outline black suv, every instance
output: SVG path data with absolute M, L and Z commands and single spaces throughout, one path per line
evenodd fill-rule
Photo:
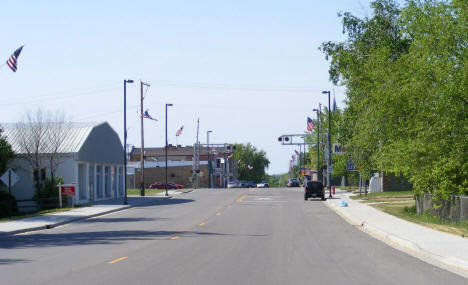
M 323 184 L 319 181 L 310 181 L 305 185 L 304 192 L 304 199 L 306 200 L 309 198 L 316 198 L 320 197 L 323 202 L 325 199 L 325 193 Z

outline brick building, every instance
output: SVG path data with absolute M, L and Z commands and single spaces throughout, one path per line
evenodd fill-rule
M 230 180 L 237 180 L 236 169 L 236 164 L 231 157 L 231 146 L 227 144 L 220 145 L 216 144 L 209 148 L 200 144 L 199 151 L 199 187 L 209 187 L 211 177 L 211 186 L 217 188 L 224 188 Z M 168 176 L 168 181 L 183 185 L 186 187 L 191 187 L 196 178 L 195 163 L 196 151 L 193 146 L 177 146 L 169 145 L 167 158 Z M 166 156 L 164 147 L 157 148 L 153 147 L 144 148 L 144 183 L 146 187 L 155 182 L 164 182 L 165 178 Z M 127 179 L 128 187 L 133 188 L 139 188 L 141 177 L 140 167 L 141 153 L 141 148 L 134 147 L 130 150 L 128 166 L 130 170 Z M 211 170 L 212 174 L 210 175 L 209 161 L 211 161 Z

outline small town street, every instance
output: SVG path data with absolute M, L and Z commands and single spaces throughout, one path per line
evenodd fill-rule
M 302 188 L 273 188 L 269 189 L 202 189 L 175 196 L 170 199 L 163 198 L 115 213 L 71 223 L 51 229 L 0 237 L 0 284 L 214 284 L 448 284 L 466 284 L 466 279 L 417 259 L 393 248 L 351 225 L 320 200 L 304 201 Z

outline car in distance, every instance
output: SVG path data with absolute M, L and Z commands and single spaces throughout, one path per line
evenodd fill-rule
M 257 187 L 257 184 L 252 181 L 248 181 L 247 184 L 248 188 L 253 188 Z
M 154 182 L 154 183 L 149 185 L 149 189 L 162 189 L 163 187 L 162 183 L 158 182 Z
M 296 178 L 290 178 L 292 179 L 288 179 L 287 186 L 288 187 L 300 187 L 300 181 Z
M 257 188 L 269 188 L 270 186 L 268 181 L 264 181 L 257 183 Z
M 238 188 L 240 187 L 240 183 L 237 181 L 231 181 L 229 182 L 228 183 L 227 188 Z
M 239 181 L 239 187 L 242 188 L 248 188 L 248 184 L 247 181 Z
M 308 181 L 304 188 L 304 199 L 308 201 L 308 198 L 320 198 L 323 202 L 325 199 L 325 193 L 323 183 L 319 181 Z

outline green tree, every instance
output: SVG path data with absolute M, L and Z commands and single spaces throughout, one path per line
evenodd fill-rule
M 258 150 L 253 146 L 249 143 L 247 144 L 235 144 L 235 149 L 233 153 L 233 157 L 237 163 L 238 169 L 238 179 L 243 180 L 258 182 L 265 179 L 265 168 L 268 168 L 270 161 L 267 159 L 266 154 L 263 150 Z
M 4 173 L 7 170 L 7 166 L 10 161 L 15 157 L 15 153 L 13 151 L 11 146 L 6 139 L 3 134 L 4 130 L 0 127 L 0 174 Z
M 468 193 L 468 138 L 467 82 L 468 42 L 467 1 L 408 0 L 401 9 L 394 0 L 376 0 L 371 3 L 373 17 L 360 19 L 348 13 L 341 14 L 346 41 L 338 43 L 330 42 L 323 43 L 321 48 L 330 62 L 330 79 L 336 84 L 346 85 L 347 98 L 342 120 L 338 121 L 337 132 L 339 141 L 347 146 L 350 158 L 363 169 L 364 177 L 377 170 L 403 174 L 409 178 L 416 192 L 431 192 L 446 200 L 452 194 Z

